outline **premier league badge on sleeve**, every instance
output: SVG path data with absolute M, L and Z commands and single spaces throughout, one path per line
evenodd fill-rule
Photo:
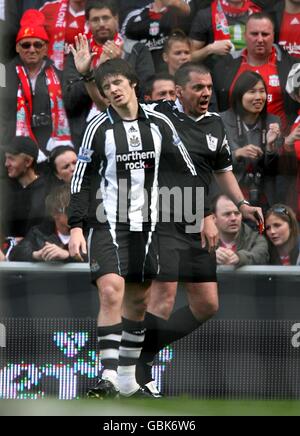
M 83 148 L 82 146 L 79 150 L 78 159 L 79 162 L 86 163 L 90 163 L 92 160 L 92 154 L 95 152 L 92 150 Z

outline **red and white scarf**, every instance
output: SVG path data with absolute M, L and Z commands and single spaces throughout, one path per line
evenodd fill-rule
M 63 70 L 64 66 L 65 47 L 66 29 L 66 16 L 69 6 L 69 0 L 62 0 L 56 17 L 56 21 L 55 26 L 53 32 L 53 36 L 49 45 L 48 51 L 48 55 L 53 61 L 55 65 L 59 70 Z
M 53 67 L 50 66 L 45 68 L 46 82 L 48 89 L 48 94 L 50 99 L 50 103 L 52 124 L 52 131 L 51 138 L 52 140 L 61 144 L 70 144 L 71 138 L 69 125 L 63 103 L 61 85 Z M 24 67 L 19 65 L 16 68 L 17 75 L 20 81 L 17 94 L 16 134 L 16 136 L 29 136 L 37 143 L 38 143 L 31 127 L 31 123 L 33 112 L 32 94 L 30 80 Z
M 228 22 L 227 17 L 239 17 L 245 15 L 247 12 L 250 16 L 253 13 L 261 11 L 261 9 L 250 0 L 245 0 L 242 7 L 238 8 L 231 5 L 225 0 L 216 0 L 211 4 L 212 15 L 212 19 L 214 35 L 214 41 L 223 40 L 230 40 L 230 34 Z
M 99 61 L 103 51 L 103 45 L 101 45 L 97 44 L 92 35 L 88 34 L 88 37 L 91 51 L 95 53 L 97 53 L 96 54 L 93 59 L 92 66 L 94 69 L 98 67 Z M 123 40 L 120 34 L 116 33 L 114 36 L 114 42 L 117 46 L 121 46 L 123 42 Z

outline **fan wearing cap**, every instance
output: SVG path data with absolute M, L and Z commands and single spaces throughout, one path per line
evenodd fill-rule
M 44 17 L 41 12 L 32 9 L 25 12 L 21 20 L 20 27 L 16 40 L 16 48 L 17 56 L 6 66 L 7 86 L 3 89 L 2 110 L 0 121 L 1 136 L 4 143 L 9 143 L 14 136 L 27 136 L 37 143 L 39 150 L 38 163 L 45 161 L 48 154 L 58 144 L 69 144 L 71 140 L 69 126 L 63 103 L 60 81 L 60 73 L 53 65 L 52 61 L 47 57 L 48 43 L 48 36 L 44 27 Z
M 47 191 L 47 185 L 44 176 L 39 176 L 36 171 L 36 165 L 38 154 L 38 148 L 35 142 L 29 137 L 15 137 L 4 147 L 5 157 L 5 168 L 7 176 L 2 185 L 2 193 L 1 198 L 2 224 L 1 233 L 4 238 L 13 237 L 18 239 L 23 238 L 31 227 L 42 222 L 45 214 L 45 199 Z

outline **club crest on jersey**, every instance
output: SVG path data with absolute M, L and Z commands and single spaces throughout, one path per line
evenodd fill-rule
M 215 137 L 210 134 L 206 135 L 206 136 L 208 147 L 211 151 L 215 152 L 217 148 L 218 142 L 218 138 Z
M 272 87 L 279 87 L 280 85 L 279 79 L 278 75 L 271 75 L 269 79 L 269 85 Z
M 140 146 L 141 145 L 140 140 L 138 136 L 132 135 L 129 139 L 129 143 L 131 147 L 135 148 Z
M 159 22 L 154 22 L 150 24 L 149 33 L 152 36 L 157 36 L 159 34 L 160 28 Z
M 79 149 L 78 160 L 79 161 L 85 163 L 90 163 L 92 160 L 92 158 L 91 158 L 94 152 L 93 150 L 86 149 L 82 147 Z

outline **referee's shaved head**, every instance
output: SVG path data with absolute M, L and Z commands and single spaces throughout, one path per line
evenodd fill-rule
M 190 74 L 194 72 L 200 74 L 210 74 L 210 70 L 205 66 L 206 65 L 189 62 L 183 65 L 176 71 L 175 76 L 175 84 L 183 87 L 190 81 Z

